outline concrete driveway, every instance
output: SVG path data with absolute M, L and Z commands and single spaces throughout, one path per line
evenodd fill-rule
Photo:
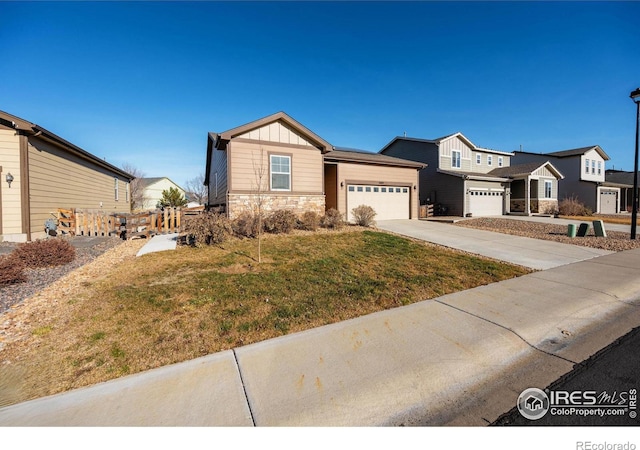
M 610 251 L 554 242 L 473 229 L 447 224 L 418 220 L 392 220 L 377 222 L 377 227 L 382 230 L 468 252 L 538 270 L 544 270 L 593 258 L 614 253 Z

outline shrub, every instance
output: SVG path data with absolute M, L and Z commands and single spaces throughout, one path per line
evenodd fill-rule
M 341 213 L 335 208 L 330 208 L 332 209 L 327 210 L 324 216 L 322 217 L 320 225 L 325 228 L 335 229 L 339 229 L 343 227 L 345 223 L 344 219 Z
M 226 240 L 232 233 L 232 228 L 229 219 L 224 215 L 212 212 L 206 212 L 197 216 L 191 217 L 184 222 L 183 231 L 187 237 L 187 242 L 200 246 L 220 244 Z
M 311 211 L 305 211 L 299 219 L 297 223 L 297 227 L 302 230 L 312 231 L 316 231 L 320 225 L 320 221 L 321 219 L 319 215 L 315 212 Z
M 591 216 L 593 213 L 591 209 L 587 207 L 574 196 L 570 196 L 572 197 L 567 197 L 560 201 L 558 205 L 559 214 L 569 216 Z
M 67 240 L 61 239 L 45 239 L 26 243 L 18 245 L 11 254 L 11 258 L 20 261 L 26 268 L 36 268 L 63 265 L 72 262 L 75 258 L 76 253 L 74 248 Z
M 238 215 L 239 216 L 235 219 L 231 223 L 233 231 L 237 236 L 253 238 L 258 236 L 260 223 L 258 215 L 253 213 L 246 211 Z
M 352 213 L 356 224 L 361 226 L 368 227 L 375 225 L 374 219 L 377 214 L 374 209 L 370 206 L 366 205 L 360 205 L 352 209 Z
M 23 282 L 27 279 L 24 273 L 24 266 L 22 262 L 10 256 L 0 257 L 0 286 L 4 286 Z
M 265 231 L 272 233 L 290 233 L 295 228 L 297 221 L 297 217 L 291 210 L 275 210 L 265 218 L 264 225 Z

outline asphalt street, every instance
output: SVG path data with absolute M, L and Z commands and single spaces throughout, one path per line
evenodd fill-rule
M 596 398 L 605 391 L 610 397 L 609 403 L 617 404 L 622 403 L 624 415 L 580 415 L 576 412 L 569 414 L 570 406 L 559 408 L 564 414 L 552 414 L 548 413 L 542 418 L 535 420 L 530 420 L 522 416 L 516 407 L 497 419 L 492 425 L 501 426 L 640 426 L 640 418 L 631 416 L 640 409 L 637 398 L 640 387 L 640 326 L 626 334 L 575 367 L 572 371 L 556 380 L 544 389 L 547 394 L 551 391 L 575 392 L 596 391 Z M 636 397 L 635 409 L 629 402 L 633 400 L 634 390 Z M 591 410 L 598 408 L 585 408 Z

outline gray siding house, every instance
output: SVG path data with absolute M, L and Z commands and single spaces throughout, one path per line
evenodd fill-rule
M 575 198 L 596 213 L 613 214 L 620 212 L 620 188 L 612 185 L 606 187 L 605 170 L 605 162 L 610 159 L 600 146 L 585 147 L 542 154 L 518 151 L 514 153 L 513 161 L 519 163 L 526 163 L 550 161 L 565 177 L 559 184 L 559 196 L 561 200 L 565 198 Z
M 457 216 L 489 216 L 493 215 L 547 213 L 557 209 L 557 184 L 562 175 L 553 165 L 545 161 L 537 164 L 512 165 L 513 153 L 478 147 L 460 132 L 433 140 L 403 137 L 396 137 L 379 152 L 383 154 L 424 163 L 428 166 L 420 171 L 419 184 L 420 204 L 434 204 L 436 213 Z

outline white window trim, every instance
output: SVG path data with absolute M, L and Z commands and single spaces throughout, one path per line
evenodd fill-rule
M 504 162 L 503 157 L 498 157 L 498 167 L 503 167 Z
M 482 154 L 481 153 L 477 153 L 476 156 L 476 164 L 478 164 L 478 165 L 482 164 L 482 157 L 481 159 Z
M 128 203 L 130 200 L 130 183 L 126 183 L 125 188 L 125 201 Z
M 290 155 L 282 155 L 274 154 L 269 156 L 270 182 L 270 187 L 272 191 L 278 191 L 287 192 L 291 191 L 292 183 L 292 178 L 291 174 L 292 170 L 291 163 L 291 159 L 292 159 Z M 273 172 L 273 157 L 283 158 L 287 158 L 289 162 L 288 167 L 289 165 L 289 172 Z M 282 175 L 284 174 L 288 175 L 289 184 L 288 182 L 289 187 L 284 189 L 282 188 L 273 188 L 273 174 L 278 174 Z
M 451 153 L 451 167 L 454 168 L 460 169 L 461 167 L 462 156 L 462 152 L 458 150 L 452 150 Z M 457 160 L 458 162 L 458 166 L 454 165 L 455 158 L 454 155 L 457 154 L 458 156 Z
M 591 160 L 591 174 L 594 175 L 595 175 L 595 170 L 596 162 L 595 160 Z
M 550 180 L 544 180 L 544 198 L 546 199 L 550 199 L 554 198 L 553 195 L 553 182 Z M 549 186 L 549 196 L 547 196 L 547 186 Z
M 597 175 L 601 175 L 602 173 L 602 161 L 598 161 L 597 164 Z
M 492 155 L 487 155 L 487 166 L 492 166 L 492 164 L 493 160 Z
M 587 158 L 585 161 L 585 174 L 589 174 L 590 162 L 589 158 L 588 160 Z
M 118 201 L 119 199 L 119 187 L 118 178 L 116 177 L 114 177 L 114 191 L 115 201 Z

